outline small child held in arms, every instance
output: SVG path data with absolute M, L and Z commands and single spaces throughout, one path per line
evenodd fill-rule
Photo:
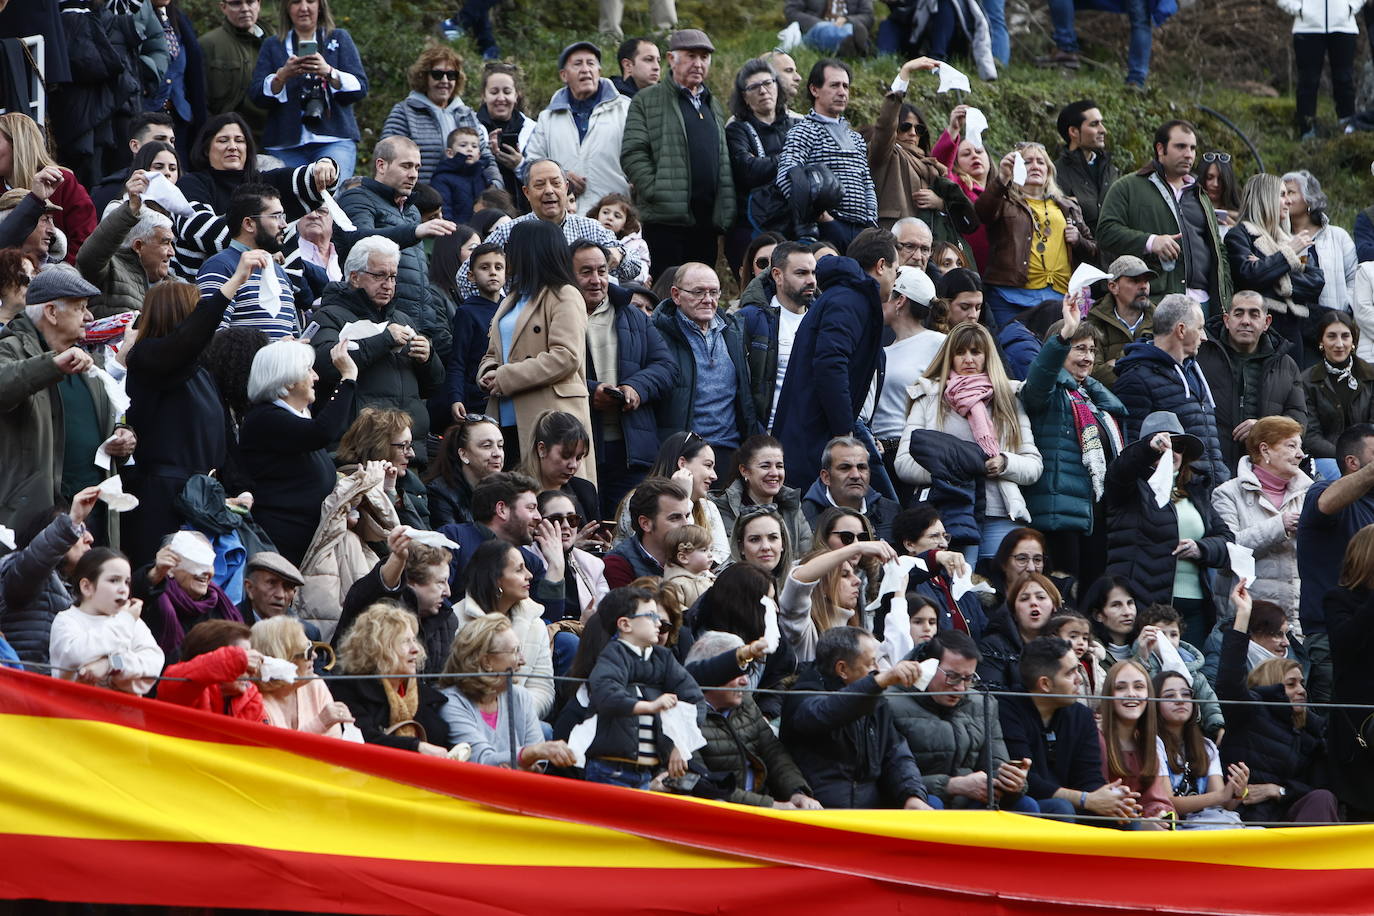
M 601 653 L 588 681 L 590 709 L 597 717 L 595 735 L 586 752 L 585 779 L 645 790 L 662 770 L 674 781 L 687 772 L 687 761 L 663 731 L 660 714 L 680 703 L 694 704 L 698 726 L 704 721 L 704 698 L 700 688 L 668 648 L 657 645 L 660 615 L 652 593 L 647 589 L 630 586 L 611 590 L 600 604 L 597 616 L 612 637 Z
M 1096 710 L 1098 701 L 1086 697 L 1101 694 L 1106 674 L 1106 650 L 1093 638 L 1091 622 L 1079 611 L 1068 608 L 1060 608 L 1048 621 L 1043 635 L 1059 637 L 1070 643 L 1080 663 L 1081 673 L 1079 691 L 1086 699 L 1078 701 Z
M 430 183 L 443 199 L 443 215 L 445 219 L 465 224 L 472 218 L 474 205 L 488 186 L 480 160 L 480 143 L 476 128 L 458 127 L 449 134 L 444 158 L 436 166 Z
M 691 523 L 674 530 L 668 534 L 665 543 L 668 562 L 664 567 L 663 584 L 673 589 L 684 612 L 693 605 L 714 582 L 715 576 L 710 572 L 712 540 L 709 530 Z
M 502 246 L 490 243 L 483 243 L 474 248 L 469 258 L 469 285 L 476 290 L 464 299 L 451 320 L 452 345 L 447 370 L 446 386 L 453 421 L 458 421 L 470 413 L 482 413 L 487 407 L 487 394 L 476 384 L 476 369 L 488 347 L 490 326 L 501 300 L 506 280 L 505 255 Z
M 1173 605 L 1156 603 L 1151 605 L 1138 616 L 1141 628 L 1136 644 L 1137 653 L 1152 678 L 1164 668 L 1158 646 L 1160 639 L 1167 639 L 1173 646 L 1187 670 L 1186 676 L 1191 679 L 1193 696 L 1200 714 L 1200 724 L 1205 735 L 1215 741 L 1224 726 L 1224 717 L 1215 691 L 1203 672 L 1204 654 L 1194 646 L 1181 640 L 1182 616 Z
M 637 208 L 625 194 L 611 193 L 603 196 L 586 214 L 599 223 L 619 240 L 624 249 L 626 258 L 635 258 L 641 266 L 640 273 L 634 278 L 635 282 L 648 284 L 650 273 L 650 255 L 648 247 L 642 236 Z

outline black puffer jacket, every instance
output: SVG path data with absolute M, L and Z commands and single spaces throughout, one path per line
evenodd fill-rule
M 978 644 L 983 657 L 978 665 L 978 676 L 991 690 L 1009 690 L 1018 691 L 1022 689 L 1019 668 L 1020 657 L 1025 645 L 1012 612 L 1004 605 L 990 615 L 987 629 Z
M 1229 432 L 1246 419 L 1257 419 L 1270 416 L 1285 416 L 1305 426 L 1307 422 L 1307 403 L 1298 365 L 1290 354 L 1292 346 L 1286 339 L 1272 330 L 1264 331 L 1255 355 L 1247 357 L 1237 352 L 1230 343 L 1220 316 L 1207 323 L 1208 338 L 1201 342 L 1197 360 L 1211 390 L 1216 404 L 1215 418 L 1222 457 L 1233 476 L 1240 457 L 1246 453 L 1244 442 L 1235 440 Z M 1257 382 L 1258 391 L 1247 391 L 1247 385 Z M 1243 409 L 1247 401 L 1252 402 L 1253 412 Z M 1248 367 L 1244 364 L 1252 359 L 1258 367 Z
M 810 796 L 811 791 L 797 766 L 753 700 L 746 695 L 741 704 L 726 717 L 708 706 L 702 732 L 707 744 L 697 752 L 716 783 L 726 790 L 723 799 L 734 803 L 769 807 L 776 801 L 786 801 L 799 792 Z M 745 789 L 747 774 L 753 772 L 753 791 Z
M 814 796 L 825 808 L 859 808 L 902 807 L 911 796 L 927 799 L 927 789 L 908 744 L 895 727 L 889 706 L 879 702 L 883 692 L 871 675 L 846 686 L 833 674 L 823 676 L 812 666 L 795 685 L 798 691 L 830 690 L 843 692 L 830 695 L 788 695 L 784 702 L 781 738 L 815 791 Z
M 1229 627 L 1224 633 L 1216 686 L 1226 721 L 1226 734 L 1220 748 L 1224 765 L 1242 761 L 1249 767 L 1251 784 L 1275 784 L 1286 788 L 1286 797 L 1240 808 L 1242 816 L 1247 821 L 1282 820 L 1291 802 L 1316 788 L 1327 785 L 1326 768 L 1325 721 L 1314 710 L 1308 709 L 1306 724 L 1301 730 L 1295 727 L 1290 706 L 1252 706 L 1226 702 L 1236 700 L 1287 702 L 1286 692 L 1281 683 L 1252 689 L 1246 686 L 1246 661 L 1249 638 L 1247 633 Z
M 62 514 L 57 517 L 24 548 L 0 558 L 0 630 L 23 661 L 48 663 L 52 621 L 57 614 L 72 607 L 73 599 L 67 585 L 58 571 L 67 550 L 77 542 L 79 535 L 70 515 Z
M 1116 366 L 1117 380 L 1112 390 L 1126 407 L 1127 415 L 1123 431 L 1125 442 L 1138 438 L 1140 425 L 1149 414 L 1156 411 L 1170 411 L 1176 415 L 1185 431 L 1202 439 L 1205 456 L 1197 463 L 1206 474 L 1212 487 L 1218 486 L 1231 476 L 1222 457 L 1219 436 L 1230 436 L 1230 428 L 1221 433 L 1216 416 L 1216 403 L 1201 369 L 1193 359 L 1181 365 L 1168 353 L 1151 343 L 1142 342 L 1126 346 Z
M 1104 495 L 1107 522 L 1108 556 L 1107 574 L 1131 579 L 1141 590 L 1136 601 L 1168 603 L 1172 597 L 1176 563 L 1173 552 L 1178 542 L 1177 514 L 1172 502 L 1158 508 L 1147 481 L 1159 456 L 1147 440 L 1131 443 L 1108 467 Z M 1186 488 L 1191 501 L 1204 520 L 1205 536 L 1197 542 L 1201 555 L 1197 562 L 1200 567 L 1219 568 L 1228 562 L 1226 542 L 1234 540 L 1234 536 L 1213 509 L 1209 490 L 1203 481 L 1195 476 Z M 1205 592 L 1207 585 L 1204 575 L 1201 581 Z

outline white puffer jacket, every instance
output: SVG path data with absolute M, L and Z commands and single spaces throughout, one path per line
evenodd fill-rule
M 1364 4 L 1355 0 L 1278 0 L 1278 7 L 1295 18 L 1292 32 L 1296 34 L 1358 33 L 1357 15 Z

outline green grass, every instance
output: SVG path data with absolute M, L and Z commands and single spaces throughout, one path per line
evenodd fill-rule
M 1356 134 L 1300 143 L 1293 138 L 1291 96 L 1272 98 L 1200 74 L 1196 42 L 1183 46 L 1190 25 L 1181 16 L 1158 32 L 1149 91 L 1143 94 L 1124 88 L 1124 17 L 1085 13 L 1078 24 L 1091 62 L 1075 73 L 1039 69 L 1026 62 L 1049 47 L 1039 33 L 1014 37 L 1013 63 L 994 84 L 975 81 L 966 102 L 983 110 L 991 124 L 986 143 L 996 152 L 1019 140 L 1037 140 L 1056 150 L 1055 114 L 1062 103 L 1087 96 L 1096 100 L 1106 116 L 1114 159 L 1124 170 L 1149 158 L 1154 127 L 1167 119 L 1184 118 L 1198 123 L 1201 148 L 1230 151 L 1243 181 L 1258 168 L 1238 134 L 1198 108 L 1201 104 L 1225 115 L 1256 144 L 1268 172 L 1307 167 L 1320 178 L 1331 199 L 1333 220 L 1348 227 L 1369 202 L 1370 164 L 1374 157 L 1374 134 Z M 406 94 L 405 71 L 425 42 L 435 40 L 437 22 L 451 14 L 460 0 L 332 0 L 337 23 L 350 31 L 361 51 L 373 89 L 357 113 L 364 132 L 363 155 L 392 105 Z M 497 31 L 502 50 L 526 69 L 526 114 L 536 114 L 558 85 L 556 54 L 569 41 L 594 35 L 597 7 L 586 0 L 508 0 L 497 8 Z M 709 83 L 724 102 L 734 73 L 745 60 L 772 47 L 783 24 L 780 0 L 758 0 L 747 5 L 705 0 L 678 0 L 679 22 L 705 28 L 718 48 Z M 850 118 L 859 125 L 871 119 L 900 62 L 891 57 L 857 61 Z M 909 96 L 938 131 L 956 100 L 935 94 L 936 78 L 922 75 L 914 84 Z M 470 85 L 463 98 L 475 107 L 480 58 L 467 40 L 454 44 L 466 61 Z M 219 21 L 216 0 L 182 0 L 202 32 Z M 647 0 L 630 0 L 623 25 L 630 34 L 647 27 Z M 1250 52 L 1275 57 L 1286 46 L 1287 19 L 1274 20 L 1272 46 Z M 795 56 L 804 73 L 819 55 L 801 49 Z M 1322 100 L 1321 118 L 1329 125 L 1335 121 L 1328 96 Z M 264 3 L 264 23 L 276 23 L 275 4 Z M 608 40 L 603 46 L 609 76 L 614 48 Z M 1193 16 L 1206 16 L 1208 0 L 1201 1 Z M 955 61 L 965 73 L 974 73 L 969 61 Z

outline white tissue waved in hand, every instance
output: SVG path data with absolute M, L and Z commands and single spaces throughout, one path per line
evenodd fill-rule
M 112 512 L 124 512 L 133 510 L 140 504 L 136 496 L 123 492 L 121 477 L 113 475 L 100 483 L 98 498 L 107 505 Z
M 966 111 L 964 129 L 964 137 L 975 149 L 983 149 L 982 135 L 989 127 L 986 116 L 978 108 L 968 107 Z
M 186 217 L 191 215 L 193 210 L 183 192 L 161 172 L 148 172 L 148 185 L 142 196 L 143 200 L 155 203 L 164 209 L 170 215 L 176 217 Z
M 693 703 L 681 702 L 676 705 L 659 713 L 660 721 L 664 735 L 672 741 L 684 760 L 690 760 L 693 752 L 707 743 L 697 723 L 697 707 Z
M 347 232 L 356 231 L 356 226 L 352 222 L 343 209 L 339 206 L 330 192 L 324 190 L 322 194 L 324 205 L 329 212 L 335 226 Z
M 586 752 L 596 735 L 598 716 L 592 714 L 572 728 L 567 740 L 567 744 L 576 757 L 576 765 L 580 767 L 586 767 Z M 575 696 L 577 702 L 585 708 L 590 709 L 590 699 L 586 684 L 581 684 L 578 689 Z
M 1091 285 L 1101 280 L 1108 280 L 1112 279 L 1111 275 L 1099 269 L 1090 263 L 1084 262 L 1075 269 L 1070 279 L 1068 287 L 1068 296 L 1072 298 Z
M 439 548 L 445 548 L 451 550 L 460 550 L 460 545 L 436 531 L 418 529 L 408 526 L 402 526 L 402 530 L 411 540 L 424 545 Z
M 939 77 L 939 85 L 936 93 L 943 93 L 953 90 L 970 91 L 970 83 L 967 76 L 947 63 L 941 63 L 936 71 Z
M 340 330 L 339 339 L 348 341 L 348 350 L 355 350 L 359 348 L 357 341 L 375 336 L 389 330 L 385 322 L 365 320 L 358 320 L 346 323 Z
M 180 557 L 179 567 L 194 574 L 214 569 L 215 552 L 209 544 L 197 536 L 195 532 L 184 530 L 176 533 L 168 546 Z
M 1227 547 L 1231 569 L 1236 578 L 1248 586 L 1255 581 L 1255 563 L 1253 549 L 1239 544 L 1227 542 Z
M 0 525 L 0 544 L 11 550 L 16 549 L 16 545 L 15 534 L 13 530 L 3 525 Z
M 277 681 L 292 683 L 297 679 L 297 667 L 294 662 L 270 656 L 263 656 L 259 671 L 259 680 L 264 681 Z
M 1166 452 L 1161 458 L 1157 466 L 1147 481 L 1154 496 L 1157 508 L 1162 508 L 1171 501 L 1174 477 L 1172 454 Z
M 986 582 L 980 582 L 975 585 L 972 581 L 972 568 L 966 565 L 963 573 L 954 579 L 950 586 L 953 599 L 957 601 L 965 594 L 970 592 L 981 593 L 995 593 L 995 589 Z
M 778 607 L 773 598 L 766 595 L 760 600 L 764 609 L 765 627 L 763 638 L 770 654 L 777 651 L 780 640 L 780 628 L 778 622 Z
M 1017 185 L 1024 185 L 1027 177 L 1027 170 L 1025 161 L 1020 152 L 1015 151 L 1012 164 L 1012 182 Z

